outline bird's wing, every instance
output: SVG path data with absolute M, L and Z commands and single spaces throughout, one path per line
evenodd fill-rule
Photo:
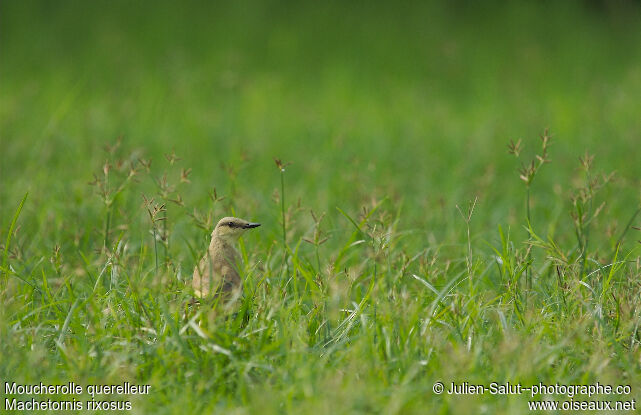
M 224 292 L 228 292 L 236 288 L 240 287 L 241 283 L 240 277 L 235 267 L 226 264 L 221 267 L 221 274 L 223 282 L 222 289 Z
M 199 261 L 193 272 L 192 286 L 197 295 L 201 297 L 209 295 L 213 284 L 215 286 L 220 274 L 220 270 L 216 263 L 208 253 Z

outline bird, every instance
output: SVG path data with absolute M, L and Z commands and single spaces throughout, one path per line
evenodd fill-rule
M 242 292 L 242 281 L 238 272 L 239 255 L 235 246 L 240 236 L 249 229 L 259 227 L 261 223 L 255 223 L 233 217 L 223 217 L 217 224 L 212 232 L 210 244 L 207 251 L 194 269 L 192 283 L 192 287 L 197 297 L 202 298 L 215 297 L 220 295 L 223 299 L 227 300 L 234 296 L 238 297 Z

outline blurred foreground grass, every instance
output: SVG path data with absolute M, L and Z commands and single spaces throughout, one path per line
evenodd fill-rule
M 0 8 L 0 251 L 3 255 L 0 316 L 0 380 L 94 383 L 151 383 L 153 393 L 133 402 L 135 412 L 391 413 L 526 413 L 526 397 L 438 397 L 431 392 L 434 381 L 630 384 L 635 398 L 639 392 L 639 262 L 637 233 L 640 177 L 641 15 L 636 3 L 607 7 L 592 3 L 515 3 L 493 7 L 456 3 L 395 6 L 366 3 L 303 4 L 238 2 L 233 5 L 103 2 L 91 3 L 3 2 Z M 246 295 L 239 313 L 228 319 L 203 314 L 201 324 L 182 318 L 191 272 L 217 218 L 231 213 L 265 224 L 244 240 Z M 541 167 L 530 187 L 531 229 L 527 231 L 526 188 L 517 169 L 539 154 L 545 127 L 551 132 L 550 163 Z M 284 171 L 289 270 L 282 266 L 281 183 L 274 157 L 291 163 Z M 146 210 L 164 205 L 166 220 L 151 223 Z M 523 138 L 520 159 L 508 154 L 507 143 Z M 29 193 L 12 233 L 8 232 L 20 200 Z M 468 228 L 464 217 L 476 199 Z

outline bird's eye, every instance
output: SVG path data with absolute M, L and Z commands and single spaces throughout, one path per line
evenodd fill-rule
M 233 227 L 234 226 L 233 222 L 229 222 L 228 225 L 229 227 Z

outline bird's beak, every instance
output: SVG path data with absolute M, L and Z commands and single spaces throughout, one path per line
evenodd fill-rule
M 248 223 L 242 227 L 246 228 L 244 229 L 248 229 L 255 228 L 261 226 L 261 224 L 259 223 Z

